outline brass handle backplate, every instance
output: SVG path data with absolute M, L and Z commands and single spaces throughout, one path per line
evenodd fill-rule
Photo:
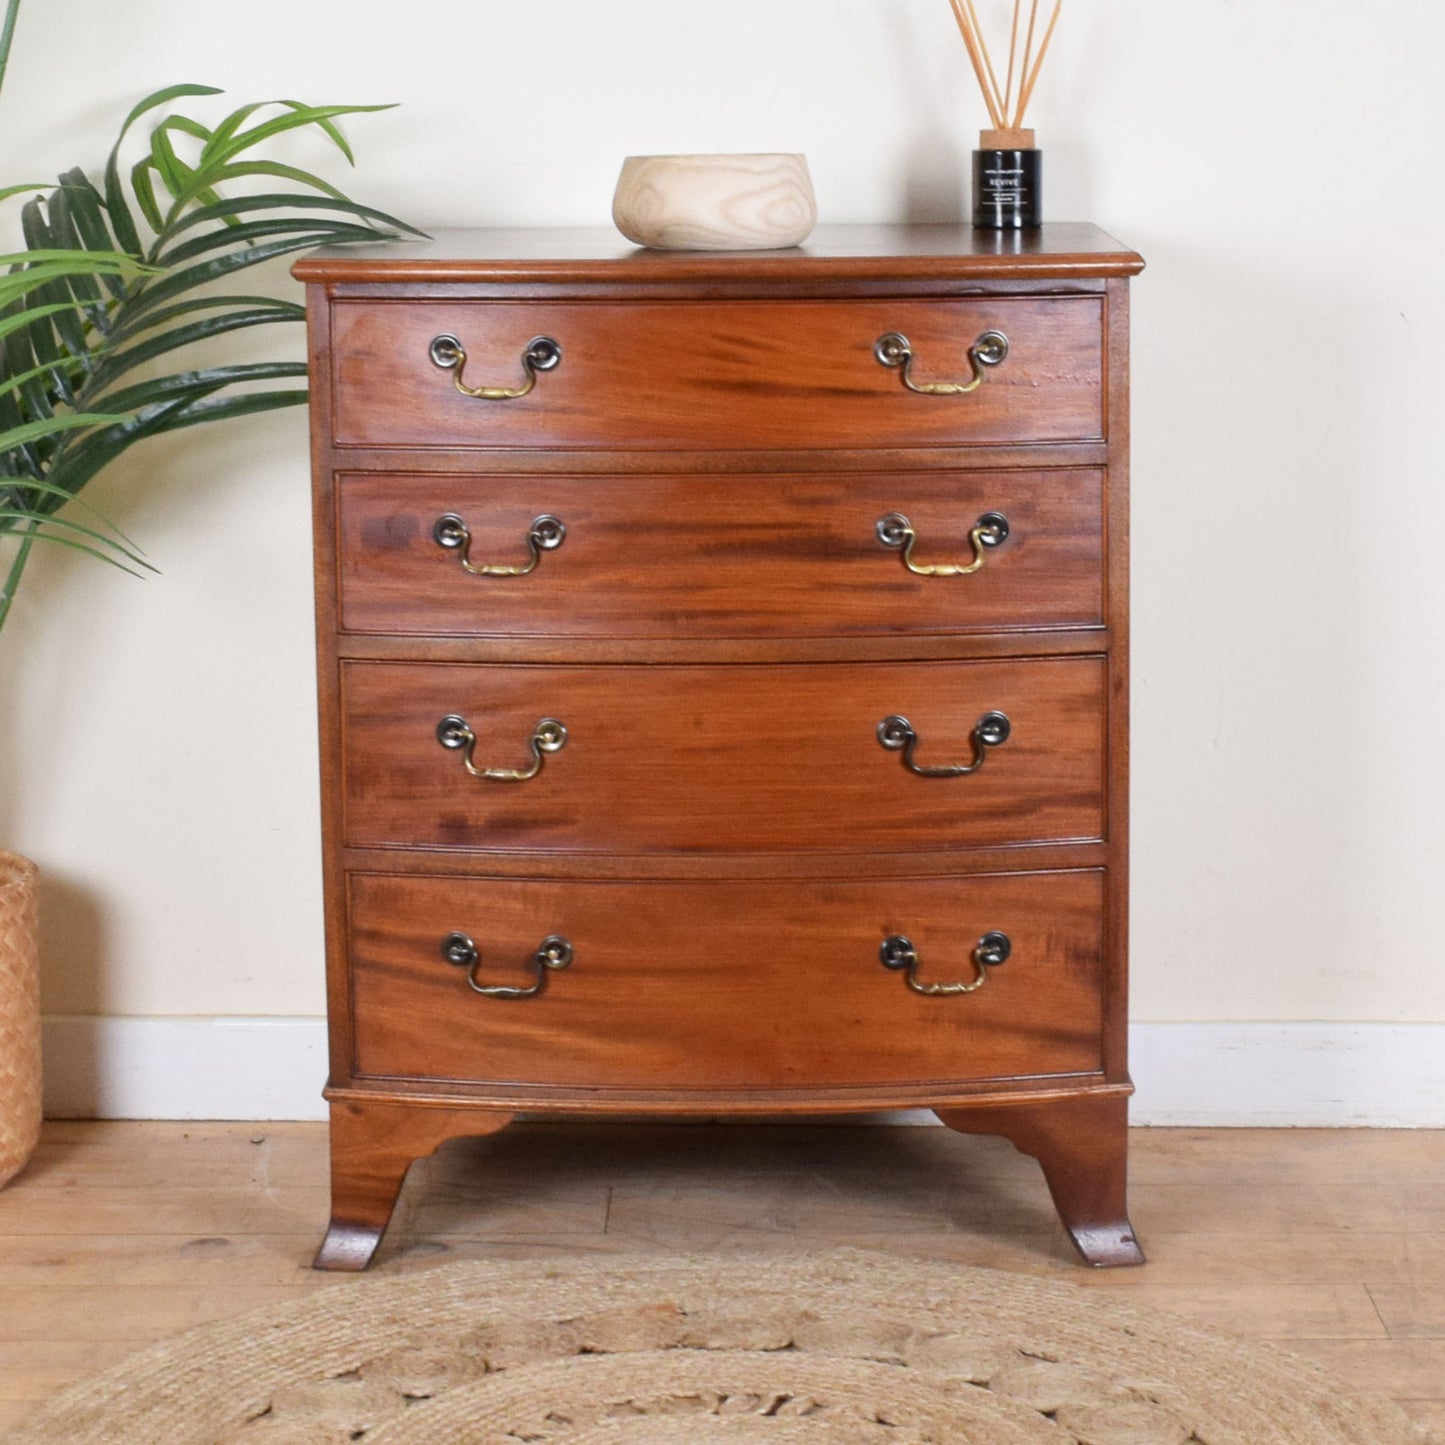
M 929 996 L 951 996 L 972 993 L 981 988 L 987 980 L 987 969 L 1001 965 L 1010 957 L 1012 945 L 1008 935 L 999 931 L 989 931 L 981 937 L 972 952 L 975 974 L 971 981 L 942 984 L 924 984 L 917 978 L 921 961 L 911 940 L 903 935 L 892 935 L 884 939 L 880 948 L 880 960 L 885 968 L 896 971 L 906 970 L 906 983 L 911 990 Z
M 877 729 L 878 740 L 885 749 L 902 752 L 904 766 L 921 777 L 940 778 L 962 776 L 974 773 L 982 767 L 989 749 L 1005 743 L 1011 734 L 1011 722 L 1003 712 L 989 711 L 979 718 L 972 731 L 973 757 L 967 764 L 929 766 L 917 763 L 913 756 L 919 740 L 917 734 L 906 717 L 891 715 L 880 722 Z
M 978 572 L 984 565 L 987 550 L 997 547 L 1008 538 L 1010 530 L 1007 518 L 999 512 L 987 512 L 978 518 L 969 535 L 974 560 L 967 564 L 918 564 L 913 559 L 913 552 L 917 539 L 917 533 L 906 515 L 893 511 L 878 520 L 875 530 L 878 541 L 885 547 L 896 550 L 901 549 L 904 565 L 915 575 L 940 577 L 968 575 Z
M 478 767 L 473 760 L 477 737 L 466 720 L 459 715 L 447 715 L 437 724 L 436 733 L 437 741 L 448 750 L 465 750 L 463 761 L 467 771 L 472 777 L 495 782 L 522 782 L 536 777 L 543 767 L 543 755 L 557 752 L 566 744 L 568 734 L 565 725 L 556 719 L 543 718 L 535 725 L 529 741 L 533 761 L 528 766 L 518 769 Z
M 433 540 L 443 549 L 459 552 L 459 561 L 463 570 L 471 575 L 497 577 L 513 577 L 527 575 L 536 569 L 542 552 L 559 548 L 566 536 L 566 525 L 557 517 L 547 514 L 535 517 L 525 537 L 531 557 L 524 565 L 474 564 L 470 558 L 472 535 L 462 518 L 454 513 L 446 513 L 437 519 L 432 530 Z
M 1003 363 L 1009 354 L 1010 344 L 1006 335 L 1000 331 L 991 329 L 981 334 L 970 347 L 967 353 L 971 368 L 971 378 L 966 382 L 920 382 L 913 379 L 912 370 L 915 357 L 910 342 L 899 332 L 886 333 L 877 340 L 873 349 L 876 360 L 883 366 L 900 371 L 902 383 L 908 390 L 922 395 L 953 396 L 970 394 L 982 385 L 985 368 L 993 368 Z
M 521 358 L 525 379 L 521 387 L 472 387 L 463 382 L 463 373 L 467 360 L 467 354 L 460 340 L 453 334 L 442 334 L 433 339 L 428 349 L 429 359 L 439 368 L 452 371 L 455 389 L 466 397 L 491 401 L 511 400 L 527 396 L 535 387 L 538 374 L 556 368 L 562 360 L 562 348 L 554 338 L 540 336 L 532 339 L 523 350 Z
M 467 969 L 467 982 L 472 990 L 484 996 L 502 999 L 518 999 L 536 996 L 542 992 L 549 972 L 566 969 L 573 962 L 573 946 L 566 938 L 556 935 L 547 936 L 538 947 L 531 961 L 536 970 L 536 982 L 529 987 L 482 985 L 477 980 L 477 971 L 482 962 L 480 950 L 472 939 L 464 933 L 457 931 L 449 934 L 441 941 L 441 953 L 450 964 Z

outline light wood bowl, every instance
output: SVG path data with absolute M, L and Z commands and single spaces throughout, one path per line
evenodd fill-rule
M 638 245 L 666 249 L 729 250 L 780 249 L 800 244 L 816 223 L 816 203 L 805 156 L 798 154 L 713 154 L 691 155 L 631 156 L 624 161 L 613 200 L 613 220 L 624 236 Z

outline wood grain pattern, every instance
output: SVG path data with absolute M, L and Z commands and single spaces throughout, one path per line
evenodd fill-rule
M 1104 616 L 1102 476 L 1098 471 L 1062 470 L 799 476 L 523 476 L 351 473 L 337 480 L 341 624 L 346 632 L 406 635 L 560 638 L 811 637 L 982 633 L 1100 626 Z M 556 515 L 567 527 L 566 539 L 526 577 L 475 577 L 431 535 L 438 518 L 459 515 L 472 535 L 471 562 L 517 566 L 529 561 L 525 538 L 537 516 Z M 921 565 L 969 565 L 976 559 L 969 532 L 984 514 L 1000 512 L 1010 524 L 1008 540 L 983 552 L 984 566 L 969 576 L 927 578 L 913 575 L 875 533 L 880 518 L 903 512 L 919 534 L 914 559 Z
M 1113 1023 L 1106 1033 L 1106 1072 L 1113 1083 L 1128 1084 L 1129 911 L 1130 827 L 1128 780 L 1130 773 L 1130 448 L 1129 285 L 1116 277 L 1106 282 L 1104 347 L 1107 360 L 1107 406 L 1111 445 L 1106 505 L 1106 589 L 1109 617 L 1107 757 L 1112 785 L 1107 802 L 1111 884 L 1106 922 L 1106 952 L 1112 963 L 1105 980 L 1105 1013 Z
M 1060 1217 L 1082 1259 L 1098 1268 L 1139 1265 L 1146 1261 L 1127 1212 L 1127 1152 L 1122 1143 L 1127 1131 L 1128 1091 L 1098 1094 L 1054 1101 L 1046 1105 L 988 1106 L 965 1111 L 941 1110 L 937 1114 L 944 1124 L 965 1132 L 998 1134 L 1010 1139 L 1021 1152 L 1038 1159 Z
M 351 886 L 356 1074 L 663 1090 L 824 1087 L 1097 1072 L 1101 1065 L 1099 990 L 1103 874 L 1094 871 L 876 883 L 571 883 L 353 876 Z M 906 934 L 918 950 L 925 982 L 972 981 L 972 951 L 981 935 L 997 928 L 1010 936 L 1013 952 L 972 995 L 926 998 L 879 962 L 880 943 L 890 934 Z M 482 953 L 481 982 L 526 987 L 536 976 L 526 964 L 544 937 L 559 933 L 573 944 L 576 958 L 533 998 L 502 1000 L 475 995 L 464 970 L 443 959 L 439 942 L 454 929 L 470 935 Z
M 1088 441 L 1102 437 L 1101 303 L 1093 298 L 822 302 L 479 302 L 461 297 L 453 301 L 337 302 L 333 306 L 335 440 L 339 446 L 615 448 L 814 448 L 853 445 L 918 447 L 975 443 Z M 990 329 L 1001 330 L 1010 341 L 1009 355 L 970 396 L 924 396 L 906 391 L 898 373 L 875 360 L 873 346 L 884 333 L 901 332 L 912 342 L 920 381 L 968 381 L 968 349 Z M 492 402 L 465 397 L 427 357 L 432 340 L 445 333 L 459 338 L 467 354 L 466 384 L 515 387 L 524 379 L 519 357 L 533 338 L 546 335 L 562 345 L 562 362 L 520 400 Z
M 802 154 L 706 154 L 698 155 L 638 155 L 625 158 L 611 206 L 614 223 L 626 238 L 642 246 L 670 249 L 776 249 L 796 246 L 812 231 L 817 219 L 816 201 L 806 159 Z
M 612 228 L 491 228 L 435 231 L 428 240 L 322 249 L 299 259 L 292 268 L 299 280 L 347 289 L 449 284 L 496 287 L 666 285 L 782 284 L 793 288 L 828 281 L 845 283 L 855 289 L 883 284 L 974 285 L 983 280 L 1004 282 L 1068 280 L 1082 286 L 1100 277 L 1130 277 L 1144 269 L 1144 259 L 1096 226 L 1086 223 L 1051 223 L 1012 235 L 953 224 L 821 225 L 801 249 L 744 256 L 722 253 L 636 251 Z
M 614 852 L 885 852 L 1099 838 L 1103 827 L 1103 660 L 1081 657 L 1040 661 L 816 666 L 603 668 L 347 663 L 342 668 L 345 750 L 345 837 L 355 846 Z M 568 741 L 528 783 L 493 783 L 467 776 L 460 753 L 440 747 L 434 730 L 445 715 L 462 715 L 477 734 L 477 765 L 517 769 L 528 761 L 527 741 L 540 718 L 555 718 L 567 725 Z M 974 757 L 973 728 L 991 710 L 1002 710 L 1014 725 L 1008 741 L 989 750 L 976 774 L 947 778 L 918 777 L 877 741 L 877 725 L 892 714 L 906 716 L 918 734 L 920 765 L 960 765 Z
M 331 1213 L 328 1229 L 313 1263 L 317 1270 L 354 1271 L 367 1267 L 391 1218 L 403 1180 L 411 1164 L 450 1138 L 494 1133 L 511 1122 L 511 1114 L 438 1108 L 420 1109 L 373 1101 L 333 1100 L 330 1119 Z

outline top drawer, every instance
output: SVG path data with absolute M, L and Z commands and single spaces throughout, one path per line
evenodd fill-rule
M 1102 301 L 1098 296 L 817 302 L 339 301 L 332 307 L 334 441 L 341 446 L 788 450 L 1098 441 L 1103 437 Z M 522 356 L 539 336 L 555 341 L 561 357 L 523 396 L 497 400 L 464 395 L 456 386 L 518 390 L 529 380 Z M 912 359 L 907 369 L 879 360 L 879 342 L 888 335 L 905 337 Z M 466 358 L 447 370 L 432 360 L 435 340 L 454 337 Z M 904 376 L 919 386 L 980 382 L 968 393 L 939 394 L 910 390 Z M 1006 337 L 1006 348 L 978 344 L 991 331 Z

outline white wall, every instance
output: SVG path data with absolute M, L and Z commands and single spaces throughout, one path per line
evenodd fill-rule
M 1441 432 L 1445 115 L 1437 94 L 1445 10 L 1386 6 L 1368 28 L 1345 0 L 1300 6 L 1223 0 L 1072 0 L 1035 102 L 1050 219 L 1094 219 L 1149 258 L 1135 292 L 1135 482 L 1134 1005 L 1139 1020 L 1206 1026 L 1227 1021 L 1445 1024 L 1445 889 L 1439 886 L 1445 794 Z M 408 12 L 381 0 L 253 0 L 243 8 L 138 0 L 26 0 L 0 113 L 5 183 L 102 161 L 119 118 L 142 92 L 183 78 L 223 85 L 235 100 L 272 96 L 403 103 L 348 127 L 360 158 L 351 193 L 423 224 L 604 224 L 620 158 L 638 151 L 797 149 L 809 154 L 824 220 L 958 219 L 980 107 L 945 0 L 743 0 L 707 7 L 670 0 L 443 0 Z M 57 1015 L 309 1017 L 322 1011 L 304 418 L 289 412 L 150 446 L 94 486 L 95 500 L 144 543 L 164 575 L 141 584 L 59 556 L 35 565 L 0 646 L 0 837 L 46 869 L 46 1010 Z

